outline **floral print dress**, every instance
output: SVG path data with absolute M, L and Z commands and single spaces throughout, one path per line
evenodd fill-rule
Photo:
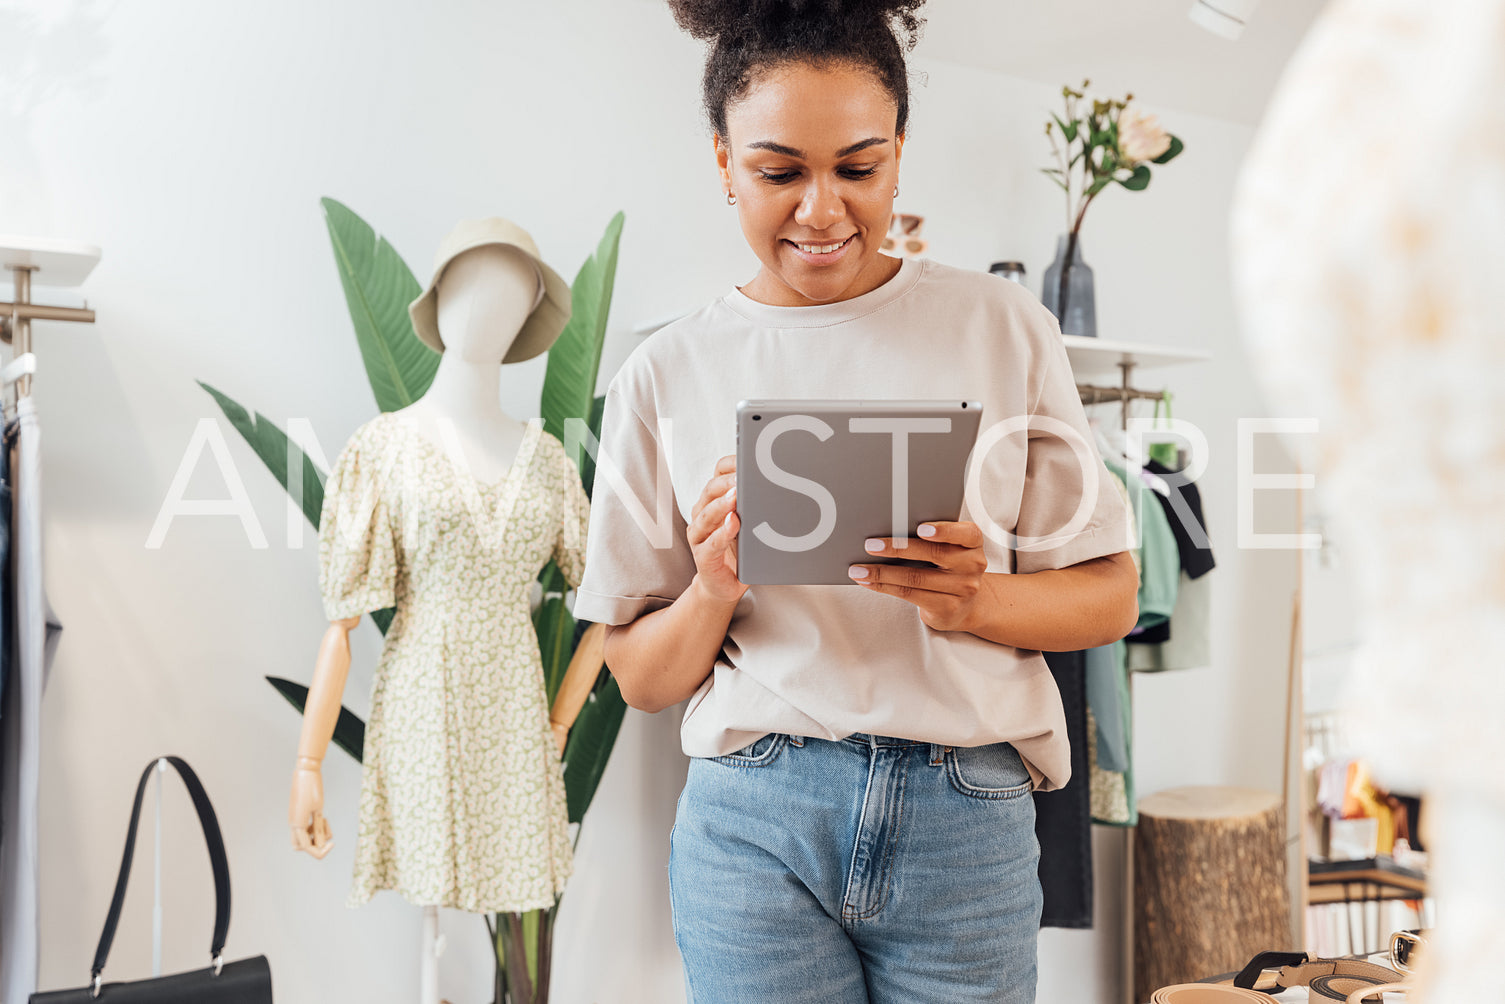
M 346 444 L 326 481 L 319 536 L 321 594 L 330 621 L 395 606 L 374 679 L 365 743 L 356 862 L 349 904 L 358 907 L 382 889 L 394 890 L 414 904 L 445 906 L 478 913 L 521 911 L 553 905 L 573 867 L 562 767 L 551 731 L 540 654 L 530 612 L 530 588 L 547 560 L 554 559 L 572 588 L 580 581 L 589 511 L 579 474 L 558 439 L 530 421 L 516 459 L 501 480 L 483 483 L 394 412 L 363 424 Z

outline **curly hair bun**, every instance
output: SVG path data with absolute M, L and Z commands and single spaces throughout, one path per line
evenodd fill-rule
M 724 35 L 754 35 L 775 30 L 784 23 L 814 21 L 855 23 L 879 21 L 889 22 L 898 34 L 902 34 L 904 49 L 912 49 L 918 39 L 923 21 L 916 13 L 926 0 L 668 0 L 673 16 L 681 28 L 695 38 L 714 41 Z
M 713 133 L 727 136 L 727 106 L 745 95 L 759 72 L 768 67 L 802 60 L 826 67 L 832 63 L 868 67 L 896 102 L 896 133 L 903 135 L 908 123 L 909 89 L 905 53 L 917 43 L 923 21 L 917 13 L 926 0 L 667 0 L 679 27 L 694 37 L 710 42 L 703 83 L 703 102 Z

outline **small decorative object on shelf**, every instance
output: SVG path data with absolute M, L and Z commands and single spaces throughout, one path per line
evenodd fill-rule
M 1183 150 L 1183 141 L 1160 128 L 1155 116 L 1128 107 L 1132 94 L 1120 100 L 1093 101 L 1091 112 L 1078 108 L 1084 94 L 1067 86 L 1062 89 L 1065 105 L 1065 118 L 1053 113 L 1045 128 L 1059 166 L 1040 169 L 1067 193 L 1067 233 L 1059 237 L 1055 259 L 1046 271 L 1040 299 L 1056 316 L 1064 333 L 1088 336 L 1097 336 L 1092 271 L 1082 260 L 1079 234 L 1087 208 L 1098 194 L 1113 181 L 1132 191 L 1144 190 L 1151 180 L 1150 164 L 1166 164 Z M 1084 91 L 1091 80 L 1083 80 Z
M 892 217 L 889 232 L 882 242 L 881 250 L 895 254 L 900 257 L 917 257 L 923 255 L 928 248 L 928 242 L 920 237 L 924 217 L 918 215 L 894 213 Z
M 990 273 L 1016 282 L 1022 285 L 1026 284 L 1026 271 L 1023 263 L 1016 261 L 1002 261 L 993 263 L 989 269 Z

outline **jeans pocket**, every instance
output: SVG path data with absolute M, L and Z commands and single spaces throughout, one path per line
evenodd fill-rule
M 1030 774 L 1020 754 L 1010 743 L 1002 742 L 974 747 L 953 747 L 944 757 L 945 767 L 949 781 L 954 789 L 967 796 L 983 799 L 1011 799 L 1030 793 L 1032 786 Z
M 730 754 L 706 758 L 718 763 L 730 766 L 749 768 L 766 766 L 774 760 L 787 744 L 788 736 L 782 733 L 769 733 L 744 747 Z

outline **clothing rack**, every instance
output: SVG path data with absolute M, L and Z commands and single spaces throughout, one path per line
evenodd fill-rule
M 0 799 L 6 811 L 0 836 L 10 849 L 0 862 L 0 996 L 5 1001 L 25 1001 L 36 991 L 39 954 L 39 835 L 37 821 L 42 733 L 41 697 L 61 627 L 47 601 L 43 580 L 39 432 L 31 384 L 38 365 L 32 346 L 32 320 L 94 323 L 93 309 L 33 303 L 33 286 L 55 289 L 79 287 L 102 256 L 97 246 L 53 239 L 0 235 L 0 278 L 10 270 L 14 294 L 10 302 L 0 302 L 0 341 L 11 344 L 13 357 L 0 371 L 0 390 L 15 388 L 15 403 L 4 403 L 5 450 L 0 455 L 10 489 L 11 509 L 1 514 L 9 535 L 4 598 L 10 611 L 1 640 L 14 656 L 6 681 L 0 729 L 7 753 L 0 775 Z
M 1166 391 L 1148 391 L 1135 388 L 1131 385 L 1131 373 L 1137 363 L 1129 360 L 1121 360 L 1116 364 L 1121 370 L 1121 384 L 1115 387 L 1081 383 L 1076 384 L 1082 403 L 1087 406 L 1117 401 L 1122 403 L 1121 428 L 1127 430 L 1129 403 L 1136 399 L 1165 400 Z
M 1123 934 L 1121 945 L 1122 954 L 1123 1000 L 1126 1004 L 1136 1004 L 1134 996 L 1134 906 L 1135 886 L 1134 863 L 1134 826 L 1122 827 L 1124 908 L 1122 912 Z M 1123 431 L 1127 431 L 1130 403 L 1135 400 L 1167 400 L 1167 392 L 1143 390 L 1132 386 L 1132 374 L 1138 360 L 1126 355 L 1115 362 L 1121 374 L 1119 386 L 1110 386 L 1088 383 L 1076 383 L 1083 406 L 1117 402 L 1121 404 L 1120 424 Z M 1128 679 L 1129 704 L 1132 708 L 1134 676 L 1130 673 Z

